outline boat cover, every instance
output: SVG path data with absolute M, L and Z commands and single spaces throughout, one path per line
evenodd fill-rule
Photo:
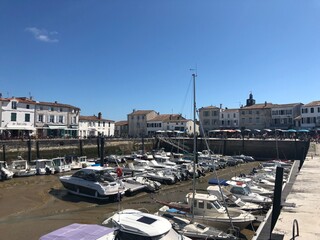
M 226 186 L 228 185 L 227 180 L 223 179 L 219 179 L 211 178 L 210 180 L 209 178 L 208 184 L 216 185 L 220 184 L 221 185 Z
M 75 223 L 70 225 L 69 225 L 56 230 L 45 235 L 41 237 L 40 236 L 40 240 L 95 240 L 100 238 L 108 234 L 111 234 L 115 229 L 102 226 L 94 224 L 79 224 Z

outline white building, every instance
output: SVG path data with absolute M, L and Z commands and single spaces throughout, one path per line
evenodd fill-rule
M 220 108 L 215 106 L 208 106 L 206 107 L 201 107 L 199 110 L 199 115 L 200 125 L 201 135 L 208 134 L 209 131 L 212 130 L 219 129 L 220 125 Z
M 37 137 L 78 137 L 78 128 L 79 122 L 80 108 L 71 105 L 54 102 L 36 102 L 35 119 L 35 123 L 37 130 Z
M 300 124 L 301 128 L 306 129 L 320 128 L 320 101 L 314 101 L 312 102 L 311 102 L 302 106 L 301 109 L 301 115 Z
M 225 129 L 234 129 L 239 128 L 239 109 L 229 109 L 225 108 L 227 109 L 221 109 L 220 112 L 220 128 Z
M 300 103 L 292 103 L 290 104 L 274 104 L 271 108 L 271 128 L 276 129 L 285 129 L 294 128 L 295 126 L 295 119 L 300 116 L 301 106 L 304 104 Z
M 194 133 L 195 131 L 199 134 L 199 127 L 196 123 L 196 129 L 194 132 L 194 128 L 193 121 L 191 120 L 186 119 L 179 114 L 160 114 L 152 119 L 147 121 L 147 131 L 149 136 L 152 136 L 159 132 L 177 134 L 183 134 L 190 135 Z
M 92 115 L 94 116 L 80 116 L 79 125 L 79 137 L 82 138 L 92 137 L 101 136 L 114 136 L 115 132 L 115 122 L 111 120 L 104 119 L 103 120 L 102 115 L 99 111 L 98 116 Z
M 0 98 L 0 131 L 3 137 L 8 137 L 12 138 L 19 137 L 26 137 L 30 135 L 34 135 L 36 131 L 35 124 L 35 110 L 36 102 L 31 99 L 25 98 L 17 98 L 13 97 L 11 98 Z

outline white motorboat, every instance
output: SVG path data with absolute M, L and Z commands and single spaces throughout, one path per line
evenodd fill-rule
M 21 158 L 21 157 L 17 157 L 20 159 L 16 160 L 13 160 L 10 165 L 9 168 L 14 174 L 14 177 L 21 177 L 32 176 L 36 174 L 36 168 L 33 166 L 28 164 L 28 161 Z
M 55 172 L 54 161 L 53 163 L 52 159 L 36 159 L 31 161 L 30 164 L 36 168 L 36 174 L 40 175 L 49 174 L 54 174 Z
M 234 240 L 238 239 L 238 238 L 231 234 L 227 234 L 227 233 L 214 227 L 195 222 L 192 222 L 186 218 L 178 217 L 168 213 L 164 213 L 162 216 L 169 220 L 172 225 L 173 228 L 179 233 L 191 238 L 191 239 L 195 239 L 200 240 L 200 239 L 211 240 Z
M 39 240 L 54 240 L 52 239 L 59 240 L 78 240 L 82 239 L 99 240 L 112 240 L 116 239 L 114 237 L 116 229 L 106 227 L 95 224 L 81 224 L 75 223 L 58 229 L 42 236 L 41 236 Z
M 123 195 L 127 189 L 126 189 L 121 180 L 116 180 L 111 174 L 110 169 L 102 167 L 96 166 L 98 167 L 89 167 L 81 169 L 76 172 L 72 175 L 66 175 L 59 178 L 64 187 L 71 193 L 76 195 L 88 197 L 101 200 L 116 200 Z
M 250 188 L 253 193 L 255 193 L 259 194 L 263 196 L 267 196 L 269 197 L 273 195 L 273 191 L 270 190 L 262 187 L 256 184 L 255 183 L 251 178 L 243 177 L 233 177 L 230 179 L 237 182 L 241 182 L 247 184 Z
M 142 176 L 137 176 L 133 177 L 125 178 L 123 179 L 124 183 L 137 183 L 143 185 L 144 187 L 143 189 L 149 192 L 154 192 L 160 189 L 161 185 L 161 183 L 154 181 Z
M 158 202 L 165 205 L 159 209 L 159 214 L 169 213 L 176 216 L 184 216 L 194 220 L 201 223 L 216 227 L 222 230 L 226 230 L 231 227 L 230 222 L 232 222 L 232 224 L 240 229 L 244 228 L 253 222 L 256 218 L 252 214 L 238 209 L 228 208 L 228 213 L 224 207 L 220 204 L 216 196 L 212 195 L 206 194 L 195 193 L 193 199 L 193 193 L 188 193 L 186 196 L 186 203 L 166 203 L 159 201 Z M 193 212 L 192 209 L 192 205 L 193 207 Z
M 137 210 L 131 209 L 127 209 L 122 211 L 118 212 L 103 222 L 102 225 L 112 228 L 117 228 L 118 230 L 115 239 L 119 240 L 138 239 L 146 239 L 169 240 L 191 240 L 190 238 L 183 236 L 175 231 L 172 227 L 171 223 L 166 219 L 160 216 L 142 212 Z
M 78 157 L 74 157 L 71 161 L 71 170 L 79 170 L 79 169 L 87 167 L 92 165 L 93 164 L 88 161 L 87 160 L 87 156 L 80 156 Z
M 4 161 L 0 161 L 0 180 L 8 180 L 12 178 L 13 178 L 14 173 L 10 170 L 9 170 L 6 162 Z
M 230 207 L 235 208 L 242 210 L 247 211 L 248 211 L 252 213 L 260 213 L 264 208 L 263 206 L 255 203 L 246 202 L 242 201 L 242 199 L 234 195 L 223 187 L 222 185 L 221 189 L 223 194 L 223 197 L 221 193 L 218 185 L 212 185 L 207 187 L 207 190 L 210 195 L 212 195 L 216 196 L 221 204 L 224 205 L 224 201 L 229 209 Z
M 177 182 L 177 176 L 169 169 L 164 169 L 162 170 L 156 170 L 151 172 L 147 172 L 144 176 L 149 179 L 160 182 L 160 183 L 169 184 L 173 184 Z
M 272 199 L 268 197 L 259 195 L 260 194 L 254 193 L 252 192 L 249 186 L 241 182 L 232 181 L 228 181 L 226 182 L 228 185 L 224 187 L 230 192 L 236 196 L 242 199 L 243 201 L 248 202 L 256 203 L 265 205 L 269 205 L 272 203 Z
M 68 164 L 65 159 L 64 157 L 55 157 L 57 158 L 53 158 L 52 160 L 54 164 L 55 173 L 59 173 L 71 171 L 71 164 Z

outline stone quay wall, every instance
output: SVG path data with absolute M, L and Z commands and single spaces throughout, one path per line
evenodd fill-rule
M 289 140 L 277 140 L 273 139 L 269 140 L 247 139 L 207 139 L 197 138 L 197 151 L 201 151 L 207 149 L 207 144 L 214 153 L 225 155 L 238 155 L 242 154 L 252 156 L 259 160 L 278 159 L 303 160 L 307 153 L 310 145 L 309 141 Z M 91 139 L 38 139 L 39 140 L 31 139 L 31 159 L 44 158 L 51 158 L 59 156 L 72 155 L 84 155 L 90 158 L 98 158 L 98 147 L 97 138 Z M 136 139 L 119 139 L 113 138 L 111 139 L 105 139 L 104 149 L 105 156 L 112 154 L 122 155 L 126 155 L 132 152 L 144 149 L 146 151 L 163 148 L 167 151 L 177 152 L 178 151 L 174 146 L 184 146 L 191 154 L 193 150 L 193 138 L 176 139 L 172 138 L 170 140 L 171 144 L 154 138 Z M 0 160 L 6 160 L 10 162 L 20 156 L 25 159 L 28 159 L 28 139 L 22 140 L 14 140 L 0 141 Z M 180 148 L 179 152 L 182 152 Z

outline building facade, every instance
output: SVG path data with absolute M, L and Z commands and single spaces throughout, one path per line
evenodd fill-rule
M 302 106 L 301 107 L 301 119 L 299 119 L 299 124 L 301 128 L 306 129 L 319 129 L 320 127 L 320 101 L 315 101 L 311 102 Z
M 301 109 L 302 103 L 294 103 L 290 104 L 274 104 L 271 109 L 271 119 L 272 117 L 271 124 L 271 128 L 276 129 L 288 129 L 295 128 L 297 124 L 295 122 L 297 118 L 301 115 Z
M 203 107 L 199 109 L 199 115 L 200 127 L 200 131 L 201 135 L 208 134 L 209 131 L 212 130 L 219 129 L 220 125 L 220 111 L 221 109 L 215 106 L 206 106 L 208 107 Z
M 239 109 L 221 109 L 220 114 L 220 128 L 223 129 L 238 129 L 239 127 Z
M 32 136 L 36 134 L 35 118 L 35 114 L 36 102 L 31 99 L 25 98 L 24 97 L 18 98 L 13 97 L 11 98 L 0 98 L 0 130 L 2 138 L 14 138 L 27 137 Z
M 115 122 L 115 137 L 128 137 L 128 132 L 129 134 L 128 127 L 128 121 L 117 121 L 119 122 Z
M 53 103 L 49 102 L 42 102 L 36 101 L 31 98 L 22 97 L 15 98 L 0 98 L 1 112 L 0 116 L 1 122 L 1 126 L 0 126 L 3 136 L 12 138 L 17 137 L 23 137 L 31 135 L 32 137 L 39 138 L 62 137 L 77 137 L 78 129 L 78 122 L 80 109 L 73 106 L 56 102 Z
M 82 138 L 94 137 L 101 136 L 105 136 L 110 137 L 115 135 L 115 122 L 111 120 L 104 119 L 103 120 L 102 115 L 99 111 L 98 116 L 92 115 L 94 116 L 80 116 L 79 121 L 79 137 Z
M 198 125 L 196 125 L 196 129 L 194 131 L 194 126 L 192 120 L 185 119 L 181 114 L 159 114 L 159 115 L 152 119 L 147 122 L 147 130 L 148 136 L 153 136 L 160 132 L 164 133 L 168 133 L 170 135 L 177 135 L 181 134 L 186 135 L 191 135 L 196 131 L 198 134 L 199 129 Z
M 156 117 L 156 116 L 160 114 L 158 113 L 153 110 L 133 110 L 133 112 L 127 115 L 128 124 L 129 132 L 129 137 L 139 137 L 146 136 L 148 135 L 147 126 L 147 121 L 148 121 Z
M 78 137 L 78 128 L 79 122 L 80 108 L 71 105 L 59 103 L 57 102 L 36 102 L 35 119 L 35 123 L 37 130 L 37 136 L 41 138 L 43 137 L 46 138 L 67 137 L 71 137 L 75 138 Z

